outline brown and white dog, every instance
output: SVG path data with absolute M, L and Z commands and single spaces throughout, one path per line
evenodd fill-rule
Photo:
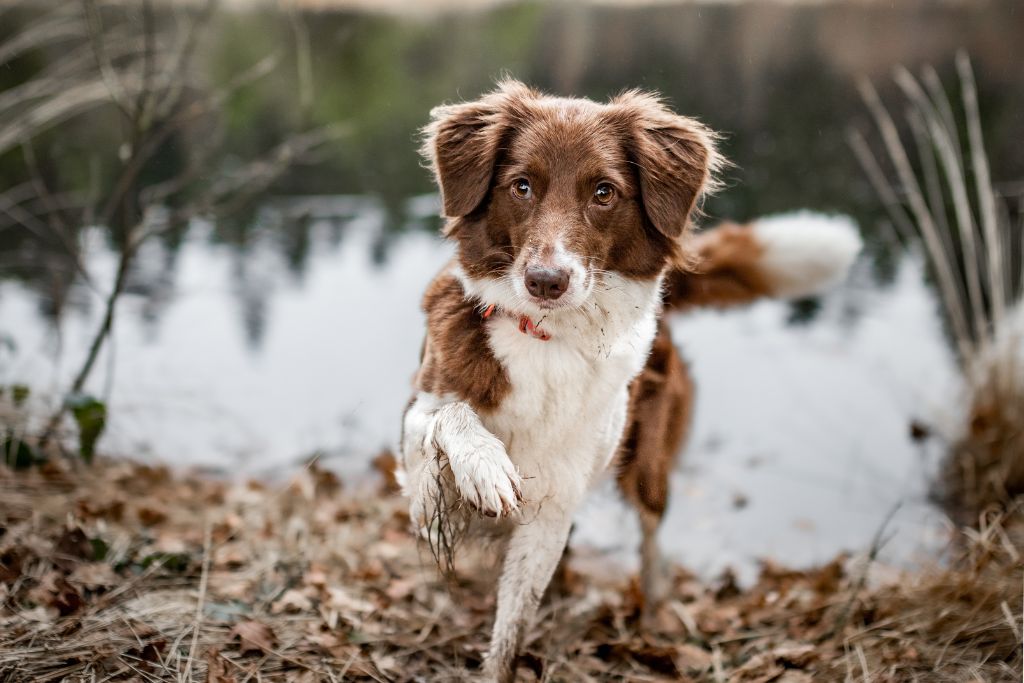
M 774 224 L 723 227 L 692 236 L 691 215 L 721 164 L 712 132 L 697 121 L 674 114 L 654 95 L 631 90 L 605 103 L 548 96 L 509 80 L 477 101 L 435 108 L 423 148 L 440 185 L 447 236 L 457 244 L 457 257 L 430 283 L 424 299 L 427 331 L 413 398 L 404 416 L 401 443 L 404 485 L 414 522 L 430 535 L 471 520 L 507 535 L 494 627 L 484 669 L 486 680 L 512 681 L 517 650 L 567 543 L 574 511 L 600 475 L 615 464 L 622 492 L 639 512 L 642 530 L 642 584 L 648 604 L 657 604 L 667 589 L 655 536 L 667 503 L 669 473 L 687 431 L 693 395 L 690 377 L 660 317 L 666 307 L 740 304 L 762 296 L 806 296 L 843 277 L 861 245 L 855 231 L 845 227 Z

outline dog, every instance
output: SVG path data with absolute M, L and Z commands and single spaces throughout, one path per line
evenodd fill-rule
M 414 524 L 435 541 L 458 528 L 483 527 L 506 538 L 493 631 L 482 669 L 486 681 L 512 682 L 523 637 L 566 547 L 575 510 L 602 473 L 614 467 L 622 494 L 637 510 L 641 524 L 641 584 L 648 607 L 663 601 L 669 585 L 655 536 L 668 501 L 670 472 L 689 426 L 694 389 L 685 363 L 673 344 L 663 314 L 667 309 L 739 305 L 764 296 L 799 297 L 816 293 L 844 276 L 861 246 L 855 231 L 843 225 L 767 224 L 727 225 L 695 234 L 692 227 L 702 197 L 716 187 L 723 160 L 716 149 L 717 134 L 699 122 L 673 113 L 656 94 L 632 90 L 605 102 L 549 96 L 508 79 L 476 101 L 437 107 L 424 131 L 423 152 L 441 191 L 446 237 L 456 243 L 457 255 L 430 283 L 423 300 L 427 331 L 411 399 L 402 419 L 401 480 Z

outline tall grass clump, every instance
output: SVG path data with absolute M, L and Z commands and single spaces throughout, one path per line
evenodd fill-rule
M 975 520 L 982 511 L 993 504 L 1003 505 L 1024 492 L 1024 247 L 1020 204 L 1013 206 L 1013 197 L 999 192 L 993 183 L 984 143 L 975 80 L 968 55 L 961 51 L 956 58 L 960 102 L 949 97 L 934 67 L 925 67 L 918 78 L 903 66 L 896 69 L 893 77 L 902 96 L 903 126 L 899 125 L 869 80 L 859 83 L 861 94 L 875 124 L 885 154 L 877 157 L 864 134 L 854 129 L 849 132 L 850 144 L 873 186 L 885 206 L 902 241 L 921 244 L 936 287 L 964 381 L 963 421 L 955 428 L 950 456 L 939 480 L 939 496 L 961 520 Z M 1016 226 L 1010 214 L 1015 209 L 1019 215 Z

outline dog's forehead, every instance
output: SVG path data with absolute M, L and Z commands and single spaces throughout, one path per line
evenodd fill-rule
M 545 97 L 536 101 L 528 116 L 520 121 L 515 141 L 510 151 L 521 162 L 540 162 L 550 166 L 577 168 L 593 165 L 602 166 L 616 166 L 624 161 L 620 133 L 609 122 L 607 115 L 607 106 L 586 99 Z

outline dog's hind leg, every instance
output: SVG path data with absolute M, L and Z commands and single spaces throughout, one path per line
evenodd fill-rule
M 575 496 L 576 500 L 561 499 L 544 501 L 532 518 L 526 519 L 513 531 L 506 550 L 499 586 L 496 616 L 490 645 L 485 663 L 485 680 L 489 683 L 511 683 L 515 678 L 515 663 L 526 631 L 531 625 L 540 601 L 561 557 L 569 536 L 575 504 L 581 496 Z
M 641 551 L 641 585 L 645 598 L 645 615 L 650 616 L 664 600 L 670 588 L 668 570 L 658 546 L 657 533 L 668 502 L 670 479 L 676 455 L 680 449 L 689 426 L 693 393 L 693 386 L 686 367 L 672 343 L 666 324 L 662 322 L 646 366 L 631 388 L 631 406 L 630 421 L 620 451 L 619 485 L 625 497 L 638 511 L 642 530 Z

